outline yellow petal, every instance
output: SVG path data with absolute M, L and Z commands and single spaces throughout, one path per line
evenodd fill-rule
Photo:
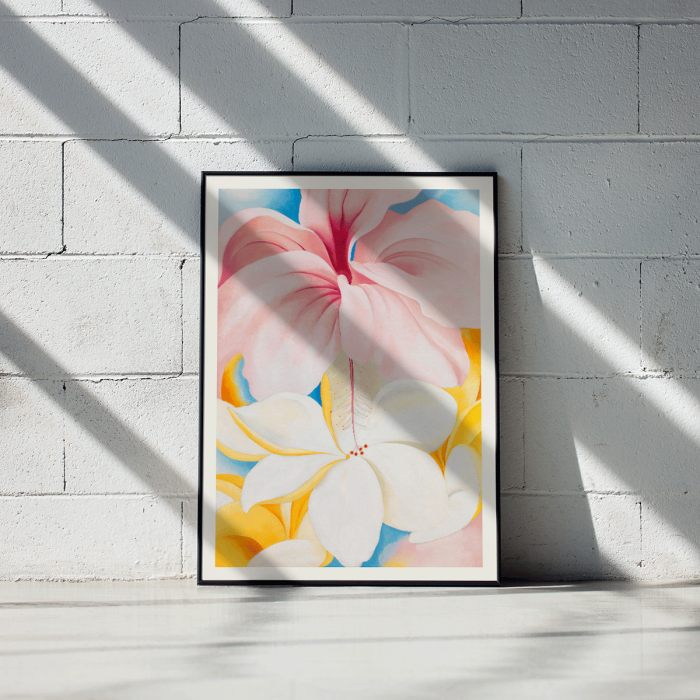
M 480 399 L 481 379 L 481 329 L 461 329 L 462 337 L 470 362 L 470 369 L 466 381 L 459 387 L 449 388 L 445 390 L 451 394 L 457 402 L 460 413 L 475 402 Z
M 243 358 L 242 354 L 237 354 L 229 361 L 224 370 L 221 387 L 221 399 L 226 402 L 231 404 L 236 407 L 248 405 L 248 401 L 244 398 L 237 381 L 236 376 L 239 365 L 243 362 Z
M 308 505 L 309 497 L 311 492 L 309 491 L 291 503 L 290 535 L 290 539 L 297 537 L 298 530 L 301 523 L 308 510 Z
M 221 492 L 224 493 L 234 500 L 240 501 L 241 491 L 244 481 L 243 477 L 232 475 L 217 475 L 216 484 L 216 489 Z
M 243 510 L 239 501 L 231 501 L 216 511 L 216 537 L 247 537 L 255 540 L 263 549 L 286 538 L 284 528 L 279 519 L 268 510 L 260 506 L 253 506 L 246 515 Z
M 225 536 L 216 538 L 215 567 L 245 567 L 252 558 L 262 550 L 262 546 L 257 542 L 251 538 L 238 536 Z
M 448 440 L 446 453 L 448 457 L 452 448 L 457 445 L 469 445 L 478 437 L 481 432 L 481 402 L 479 401 L 469 407 L 467 411 L 459 417 L 457 426 Z

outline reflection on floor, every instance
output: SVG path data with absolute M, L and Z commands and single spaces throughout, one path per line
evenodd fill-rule
M 198 587 L 190 580 L 123 583 L 0 583 L 0 698 L 182 699 L 281 700 L 327 698 L 379 698 L 385 700 L 489 698 L 528 699 L 627 698 L 700 699 L 700 584 L 690 582 L 651 585 L 604 583 L 543 586 L 511 585 L 500 588 L 380 588 Z

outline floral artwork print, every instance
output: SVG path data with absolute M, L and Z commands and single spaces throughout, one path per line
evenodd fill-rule
M 215 567 L 478 567 L 482 565 L 480 218 L 478 190 L 369 189 L 259 190 L 222 190 L 219 203 L 217 327 L 216 508 Z

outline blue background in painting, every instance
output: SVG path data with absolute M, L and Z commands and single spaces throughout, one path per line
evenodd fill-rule
M 272 209 L 299 223 L 299 207 L 301 200 L 301 191 L 283 189 L 240 190 L 220 190 L 219 195 L 219 226 L 231 215 L 244 209 L 261 207 Z M 479 190 L 421 190 L 418 196 L 409 201 L 393 205 L 389 210 L 402 214 L 431 199 L 437 200 L 456 211 L 468 211 L 479 216 Z
M 299 207 L 301 200 L 301 190 L 275 190 L 221 190 L 219 194 L 219 226 L 231 215 L 244 209 L 257 207 L 273 209 L 299 224 Z M 468 211 L 479 216 L 479 190 L 422 190 L 419 195 L 410 201 L 393 205 L 389 210 L 402 214 L 431 199 L 437 200 L 456 211 Z M 383 566 L 380 558 L 386 548 L 394 545 L 410 533 L 382 524 L 379 541 L 374 553 L 362 566 L 367 567 Z M 245 477 L 258 462 L 248 462 L 231 459 L 217 449 L 217 474 L 232 474 Z M 237 382 L 243 396 L 251 403 L 257 401 L 250 393 L 248 383 L 242 375 L 244 362 L 240 362 L 236 371 Z M 321 405 L 320 383 L 309 396 Z M 328 566 L 333 567 L 342 567 L 335 557 Z M 355 253 L 352 249 L 351 259 Z
M 479 190 L 454 190 L 450 189 L 436 190 L 428 190 L 426 189 L 421 191 L 417 197 L 410 201 L 393 205 L 389 209 L 400 214 L 404 214 L 420 204 L 432 199 L 436 200 L 456 211 L 468 211 L 478 216 L 479 214 Z
M 262 189 L 258 190 L 254 189 L 244 190 L 238 189 L 234 190 L 219 190 L 219 226 L 230 216 L 244 209 L 261 207 L 275 210 L 298 223 L 299 207 L 301 196 L 301 190 L 277 189 Z

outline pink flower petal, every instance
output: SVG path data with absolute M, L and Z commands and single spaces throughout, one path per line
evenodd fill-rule
M 316 232 L 325 244 L 337 271 L 342 274 L 346 266 L 351 245 L 353 241 L 378 226 L 386 214 L 389 207 L 396 203 L 408 201 L 416 197 L 421 190 L 339 190 L 307 189 L 302 191 L 299 218 L 302 225 Z
M 226 365 L 235 354 L 242 353 L 245 363 L 243 373 L 250 385 L 251 392 L 258 401 L 280 391 L 308 394 L 315 388 L 341 348 L 338 318 L 339 295 L 335 273 L 319 256 L 303 251 L 294 251 L 266 257 L 242 268 L 219 288 L 218 303 L 218 388 Z
M 219 285 L 223 284 L 229 277 L 245 266 L 270 255 L 297 250 L 303 250 L 314 253 L 330 264 L 329 258 L 321 239 L 314 233 L 274 210 L 262 208 L 250 208 L 238 212 L 225 220 L 219 229 Z
M 412 544 L 407 537 L 390 549 L 388 547 L 380 558 L 381 565 L 394 566 L 417 567 L 483 567 L 482 526 L 481 512 L 471 523 L 458 532 L 443 538 L 423 544 Z
M 469 369 L 469 361 L 459 328 L 447 328 L 423 315 L 416 301 L 376 284 L 349 285 L 341 276 L 338 281 L 342 298 L 340 309 L 340 329 L 343 349 L 350 359 L 363 364 L 373 359 L 379 366 L 382 374 L 388 381 L 405 378 L 418 379 L 440 387 L 460 386 L 465 380 Z
M 389 211 L 381 224 L 358 241 L 351 266 L 355 281 L 373 281 L 411 298 L 418 302 L 424 315 L 447 327 L 480 328 L 480 238 L 479 217 L 469 212 L 452 210 L 440 202 L 431 200 L 416 207 L 404 215 Z

